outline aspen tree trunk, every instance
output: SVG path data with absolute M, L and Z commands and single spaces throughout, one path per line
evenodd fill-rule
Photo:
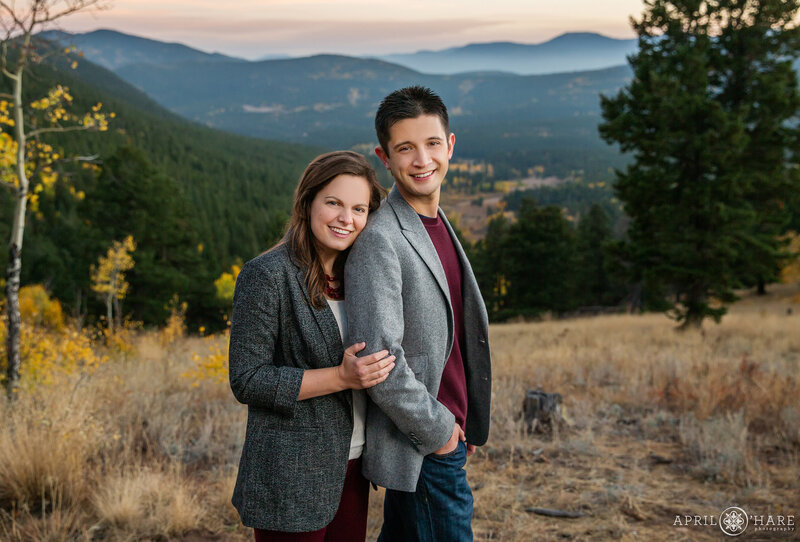
M 110 332 L 113 333 L 114 329 L 113 323 L 112 300 L 113 292 L 106 294 L 107 326 Z
M 19 295 L 21 264 L 21 254 L 25 222 L 28 188 L 28 181 L 25 169 L 25 159 L 26 141 L 22 105 L 22 81 L 23 69 L 21 66 L 13 77 L 14 117 L 17 146 L 16 172 L 19 183 L 16 194 L 15 208 L 9 245 L 9 259 L 6 274 L 6 292 L 7 332 L 6 348 L 7 352 L 7 392 L 10 399 L 14 399 L 19 385 L 20 355 L 20 331 L 21 323 L 19 305 Z
M 17 179 L 15 207 L 8 248 L 9 260 L 6 273 L 7 353 L 7 392 L 10 399 L 15 399 L 19 387 L 20 357 L 20 334 L 21 322 L 19 310 L 19 294 L 21 267 L 21 259 L 29 183 L 26 173 L 26 138 L 22 98 L 23 74 L 28 62 L 31 49 L 31 37 L 46 25 L 74 13 L 94 8 L 103 8 L 107 3 L 103 0 L 27 0 L 19 2 L 0 0 L 0 26 L 6 33 L 4 40 L 0 41 L 0 72 L 13 83 L 13 112 L 15 140 L 17 144 L 16 163 L 16 173 Z M 21 45 L 14 59 L 14 72 L 9 67 L 8 44 Z M 64 128 L 64 131 L 78 128 Z
M 117 295 L 114 295 L 113 299 L 114 311 L 115 325 L 115 329 L 120 330 L 122 329 L 122 323 L 121 312 L 120 301 Z

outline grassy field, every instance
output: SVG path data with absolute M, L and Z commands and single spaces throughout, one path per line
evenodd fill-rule
M 494 371 L 492 430 L 489 442 L 471 458 L 467 467 L 476 502 L 474 526 L 476 540 L 719 540 L 725 538 L 716 526 L 674 526 L 675 516 L 717 516 L 731 504 L 753 514 L 799 515 L 800 507 L 800 310 L 797 286 L 775 286 L 766 298 L 745 297 L 718 326 L 708 322 L 703 332 L 677 333 L 673 322 L 661 315 L 624 315 L 491 326 Z M 252 540 L 251 532 L 241 526 L 229 502 L 244 430 L 245 408 L 234 401 L 221 371 L 225 337 L 185 338 L 148 333 L 134 337 L 132 351 L 113 354 L 90 375 L 73 374 L 25 392 L 15 404 L 0 403 L 0 540 L 226 540 Z M 564 395 L 565 419 L 551 434 L 526 435 L 519 414 L 525 390 L 537 388 Z M 382 492 L 372 493 L 369 540 L 379 530 Z M 797 539 L 798 532 L 755 532 L 751 530 L 739 539 Z M 530 512 L 535 507 L 565 510 L 583 515 L 574 519 L 547 518 Z

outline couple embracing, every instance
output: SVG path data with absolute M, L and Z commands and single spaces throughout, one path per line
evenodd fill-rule
M 445 105 L 437 95 L 424 87 L 406 87 L 384 98 L 374 120 L 380 145 L 374 150 L 394 178 L 394 186 L 381 205 L 383 191 L 365 157 L 345 150 L 318 156 L 306 169 L 297 187 L 292 215 L 286 235 L 277 246 L 243 265 L 235 289 L 229 356 L 231 390 L 239 401 L 248 405 L 247 429 L 233 500 L 244 524 L 254 527 L 256 541 L 364 541 L 370 482 L 386 488 L 381 541 L 472 541 L 472 496 L 464 468 L 468 456 L 488 439 L 491 378 L 487 315 L 470 263 L 439 205 L 440 190 L 455 144 Z

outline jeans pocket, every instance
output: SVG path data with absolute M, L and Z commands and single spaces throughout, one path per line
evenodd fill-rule
M 438 459 L 444 459 L 449 458 L 457 454 L 460 450 L 462 443 L 458 442 L 455 448 L 451 451 L 444 454 L 440 454 L 432 453 L 431 456 Z

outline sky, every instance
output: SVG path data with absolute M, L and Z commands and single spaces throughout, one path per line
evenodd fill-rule
M 274 54 L 297 56 L 319 53 L 362 55 L 415 52 L 424 49 L 440 49 L 474 43 L 497 41 L 511 41 L 523 43 L 541 43 L 566 32 L 595 32 L 616 38 L 634 38 L 628 16 L 641 14 L 642 0 L 387 0 L 113 0 L 109 9 L 72 15 L 61 23 L 60 28 L 74 32 L 85 32 L 103 27 L 162 41 L 179 42 L 201 50 L 252 59 Z

